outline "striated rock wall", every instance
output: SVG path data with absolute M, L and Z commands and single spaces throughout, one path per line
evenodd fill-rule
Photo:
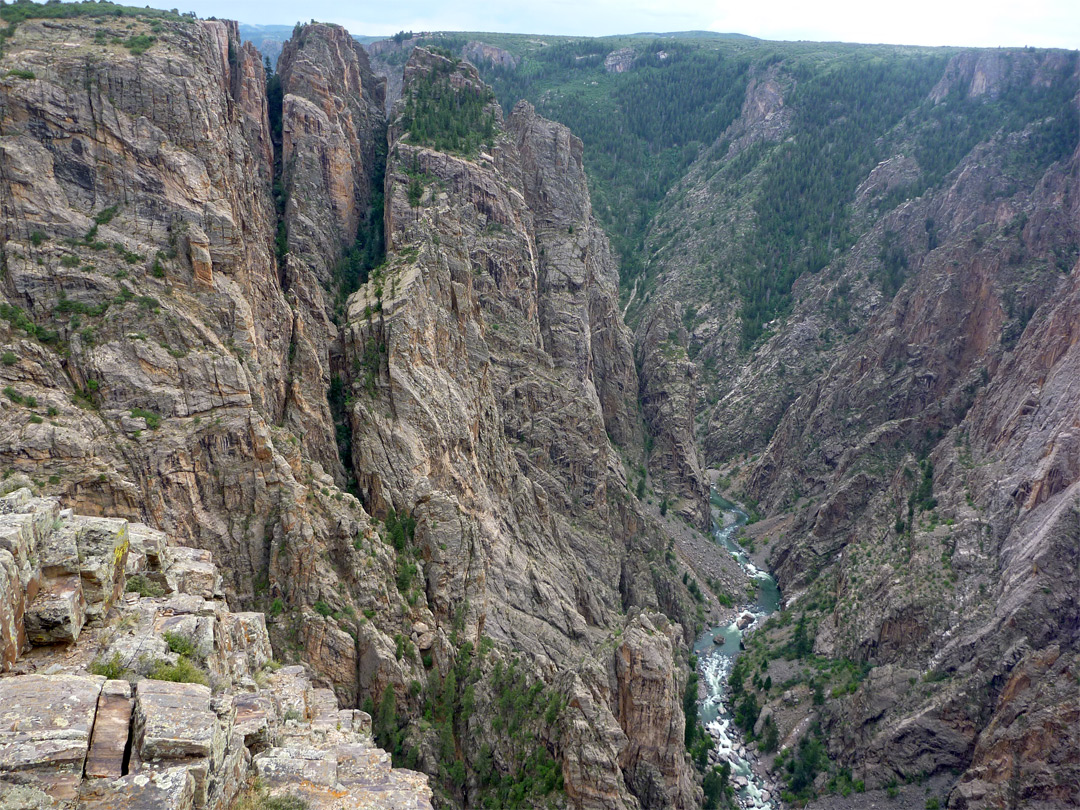
M 524 654 L 531 668 L 570 698 L 558 744 L 567 795 L 579 807 L 691 806 L 697 800 L 682 744 L 678 640 L 652 649 L 655 710 L 634 709 L 635 689 L 604 642 L 631 605 L 660 608 L 663 573 L 646 565 L 644 555 L 663 546 L 663 537 L 630 496 L 616 442 L 638 436 L 633 415 L 636 384 L 628 334 L 619 322 L 610 250 L 590 215 L 579 142 L 563 128 L 539 118 L 527 104 L 519 104 L 504 126 L 495 107 L 496 135 L 478 154 L 457 155 L 416 144 L 402 119 L 395 120 L 386 176 L 387 262 L 351 300 L 345 346 L 351 377 L 353 462 L 364 500 L 375 515 L 410 514 L 416 521 L 414 540 L 425 602 L 439 627 L 431 651 L 438 662 L 452 655 L 446 630 L 457 616 L 465 638 L 477 645 L 483 636 Z M 434 72 L 458 93 L 486 93 L 473 68 L 418 49 L 405 69 L 405 92 Z M 390 662 L 369 665 L 389 672 Z
M 35 79 L 4 79 L 2 90 L 0 201 L 6 311 L 2 340 L 17 361 L 4 366 L 4 380 L 21 398 L 6 398 L 3 410 L 6 439 L 0 452 L 7 468 L 32 474 L 84 512 L 120 514 L 168 527 L 171 532 L 231 559 L 231 583 L 251 582 L 260 567 L 262 522 L 251 518 L 269 512 L 273 489 L 290 465 L 271 448 L 270 427 L 284 412 L 292 315 L 281 290 L 272 247 L 275 222 L 270 190 L 272 171 L 261 62 L 254 50 L 240 46 L 233 25 L 211 21 L 163 22 L 149 51 L 135 56 L 109 37 L 152 32 L 145 21 L 114 30 L 119 23 L 73 20 L 24 20 L 5 45 L 3 66 L 33 72 Z
M 52 572 L 28 574 L 26 554 L 0 553 L 0 583 L 14 598 L 0 604 L 0 646 L 5 667 L 37 660 L 27 643 L 97 644 L 118 609 L 137 630 L 99 649 L 127 660 L 139 644 L 167 657 L 161 632 L 176 625 L 211 646 L 262 632 L 229 624 L 220 599 L 265 610 L 265 627 L 280 660 L 308 662 L 320 703 L 395 700 L 419 764 L 435 775 L 448 759 L 431 727 L 407 723 L 456 668 L 463 638 L 518 666 L 560 699 L 546 748 L 559 764 L 565 793 L 579 807 L 692 807 L 699 796 L 682 745 L 683 646 L 693 631 L 697 606 L 664 558 L 670 541 L 625 485 L 642 436 L 630 336 L 620 320 L 611 250 L 592 218 L 578 140 L 522 105 L 506 122 L 493 104 L 496 135 L 482 153 L 465 156 L 433 151 L 397 134 L 385 179 L 388 260 L 350 301 L 343 332 L 334 325 L 337 264 L 376 201 L 383 88 L 345 32 L 332 26 L 304 25 L 281 58 L 283 143 L 273 143 L 260 60 L 228 23 L 171 18 L 75 19 L 21 21 L 0 56 L 0 242 L 2 253 L 0 460 L 13 479 L 84 513 L 154 525 L 185 546 L 182 576 L 155 569 L 145 575 L 182 596 L 128 603 L 107 553 L 77 533 Z M 207 723 L 198 730 L 199 752 L 176 749 L 144 785 L 121 773 L 134 803 L 185 808 L 222 800 L 249 771 L 230 708 L 195 690 L 174 696 Z M 303 750 L 309 729 L 289 727 L 289 707 L 279 707 L 280 750 L 253 765 L 273 791 L 297 783 L 387 784 L 385 757 L 349 754 L 357 740 L 337 737 L 314 774 Z M 480 685 L 474 725 L 465 727 L 470 769 L 491 739 L 496 767 L 509 772 L 522 759 L 514 741 L 493 731 L 498 697 Z M 127 704 L 145 741 L 156 687 L 103 694 L 100 681 L 76 672 L 78 690 L 118 729 Z M 327 394 L 339 376 L 360 499 L 342 491 L 343 473 Z M 472 68 L 447 63 L 457 91 L 487 93 Z M 96 783 L 74 787 L 90 806 L 108 806 L 117 796 Z M 207 655 L 208 673 L 245 681 L 225 658 Z M 337 707 L 303 715 L 320 737 Z M 473 771 L 449 803 L 467 804 L 478 786 Z M 440 58 L 418 52 L 412 72 L 422 78 Z M 154 38 L 140 54 L 121 44 L 136 34 Z M 84 554 L 84 567 L 70 570 L 70 552 Z M 620 669 L 617 645 L 627 650 L 629 669 Z M 275 183 L 287 200 L 278 217 Z M 221 794 L 204 777 L 221 773 Z
M 0 99 L 0 195 L 4 306 L 0 332 L 5 357 L 0 376 L 7 394 L 0 402 L 0 458 L 9 473 L 34 476 L 41 490 L 86 514 L 119 515 L 156 526 L 225 560 L 224 592 L 237 604 L 277 609 L 269 627 L 282 654 L 311 657 L 346 699 L 357 700 L 358 658 L 355 638 L 311 607 L 329 599 L 341 610 L 339 580 L 354 588 L 347 598 L 354 615 L 399 601 L 381 586 L 393 577 L 393 553 L 378 540 L 358 500 L 339 491 L 326 471 L 338 458 L 326 399 L 326 343 L 309 339 L 329 322 L 326 299 L 313 268 L 319 256 L 289 255 L 293 284 L 286 292 L 276 263 L 272 152 L 261 62 L 251 49 L 239 46 L 232 24 L 184 20 L 23 20 L 5 44 Z M 135 55 L 111 40 L 139 34 L 155 38 L 145 53 Z M 300 350 L 313 354 L 308 376 L 290 375 Z M 374 540 L 366 568 L 351 561 L 364 537 Z
M 282 272 L 282 285 L 295 315 L 290 356 L 290 398 L 285 422 L 302 441 L 304 452 L 343 483 L 344 479 L 326 393 L 330 387 L 338 329 L 333 319 L 337 289 L 344 281 L 337 267 L 344 253 L 356 244 L 360 229 L 371 218 L 376 179 L 381 173 L 385 135 L 384 103 L 385 82 L 372 74 L 365 51 L 342 27 L 323 24 L 302 25 L 284 47 L 278 65 L 282 89 L 282 137 L 280 163 L 287 251 Z

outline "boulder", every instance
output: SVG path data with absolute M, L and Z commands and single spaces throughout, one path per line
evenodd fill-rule
M 128 550 L 128 522 L 122 519 L 82 517 L 78 519 L 77 541 L 82 588 L 86 606 L 87 621 L 96 621 L 116 602 L 123 590 L 124 572 Z
M 207 757 L 224 747 L 223 734 L 216 714 L 210 709 L 211 689 L 200 684 L 176 683 L 145 679 L 138 682 L 136 689 L 134 736 L 134 746 L 143 761 Z
M 73 642 L 77 640 L 86 620 L 81 579 L 78 575 L 69 575 L 48 580 L 25 611 L 24 622 L 26 637 L 30 643 L 41 645 Z

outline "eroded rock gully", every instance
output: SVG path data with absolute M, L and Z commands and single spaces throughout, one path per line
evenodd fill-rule
M 275 790 L 303 780 L 323 785 L 398 779 L 365 737 L 362 702 L 391 706 L 376 719 L 411 760 L 431 774 L 442 803 L 473 802 L 481 763 L 512 774 L 521 756 L 494 724 L 500 710 L 490 674 L 507 666 L 552 693 L 555 712 L 536 740 L 554 760 L 571 807 L 693 807 L 701 796 L 683 748 L 682 695 L 696 603 L 678 578 L 664 528 L 627 489 L 627 468 L 640 462 L 639 385 L 629 335 L 619 316 L 612 252 L 592 217 L 578 139 L 521 104 L 506 121 L 493 103 L 494 136 L 479 154 L 454 155 L 415 144 L 392 119 L 385 185 L 387 255 L 335 324 L 338 264 L 376 203 L 385 90 L 350 37 L 336 26 L 303 25 L 281 55 L 282 137 L 277 170 L 261 60 L 226 21 L 73 18 L 20 21 L 0 57 L 0 240 L 3 261 L 2 380 L 0 459 L 9 476 L 83 515 L 152 525 L 185 547 L 201 601 L 100 600 L 86 571 L 26 578 L 28 563 L 11 552 L 5 582 L 22 582 L 23 600 L 3 607 L 4 663 L 25 674 L 0 679 L 0 690 L 31 682 L 86 695 L 84 740 L 92 754 L 95 710 L 116 740 L 131 687 L 74 670 L 53 684 L 46 641 L 99 651 L 105 629 L 130 624 L 165 656 L 158 630 L 175 619 L 217 641 L 226 603 L 263 610 L 244 637 L 262 651 L 250 674 L 214 673 L 245 692 L 227 700 L 206 690 L 135 683 L 136 753 L 149 737 L 151 703 L 177 701 L 208 722 L 200 749 L 164 751 L 148 782 L 132 770 L 117 775 L 132 806 L 225 807 L 247 773 L 252 741 L 238 739 L 242 703 L 264 692 L 248 681 L 269 655 L 267 635 L 279 660 L 306 663 L 268 676 L 272 688 L 318 702 L 296 726 L 286 705 L 264 709 L 273 744 L 255 757 L 255 768 Z M 413 721 L 469 654 L 476 649 L 475 711 L 452 728 L 465 782 L 447 780 L 436 730 Z M 451 76 L 455 92 L 486 93 L 473 68 L 417 50 L 403 89 L 435 73 Z M 65 763 L 34 759 L 28 768 L 64 774 L 65 801 L 104 807 L 118 795 Z M 26 774 L 22 759 L 1 777 L 21 798 L 54 784 L 11 786 Z M 356 494 L 344 492 L 341 432 L 349 433 Z M 339 379 L 347 423 L 335 426 L 327 393 Z M 142 54 L 118 44 L 139 33 L 154 38 Z M 401 786 L 426 805 L 422 778 Z M 337 752 L 307 757 L 310 739 Z M 285 200 L 278 220 L 274 180 Z

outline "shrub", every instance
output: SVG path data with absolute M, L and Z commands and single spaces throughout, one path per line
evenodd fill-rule
M 136 574 L 127 578 L 126 586 L 125 588 L 126 592 L 137 593 L 143 597 L 159 597 L 164 596 L 164 588 L 159 584 L 150 580 L 144 574 Z
M 128 671 L 121 663 L 118 653 L 115 653 L 109 661 L 98 660 L 93 662 L 89 667 L 91 674 L 104 677 L 113 680 L 117 680 L 121 679 L 126 675 Z
M 318 600 L 313 606 L 314 610 L 322 616 L 327 617 L 333 613 L 332 609 L 324 600 Z
M 158 429 L 161 423 L 161 416 L 155 412 L 139 408 L 133 408 L 130 415 L 134 418 L 143 418 L 146 422 L 147 427 L 154 430 Z
M 156 38 L 148 35 L 139 35 L 130 37 L 123 43 L 133 55 L 140 55 L 144 53 L 156 42 Z
M 35 75 L 32 71 L 20 69 L 13 69 L 8 71 L 6 75 L 16 78 L 27 80 L 31 80 L 35 79 Z
M 269 610 L 269 614 L 272 618 L 281 615 L 285 609 L 284 603 L 281 597 L 276 597 L 272 603 Z
M 95 226 L 108 224 L 114 217 L 118 210 L 117 204 L 104 209 L 94 216 Z M 93 227 L 91 238 L 96 234 L 96 227 Z
M 18 362 L 18 357 L 12 351 L 5 351 L 0 357 L 0 362 L 7 366 L 12 366 Z
M 295 795 L 275 796 L 269 796 L 265 785 L 257 780 L 238 796 L 232 806 L 233 810 L 308 810 L 309 806 L 307 801 Z
M 196 656 L 197 650 L 195 643 L 191 638 L 181 633 L 172 631 L 166 631 L 163 636 L 171 651 L 182 656 L 192 657 Z
M 30 236 L 30 241 L 35 247 L 40 245 L 49 238 L 47 235 L 40 231 L 34 231 Z
M 192 683 L 204 685 L 209 685 L 208 675 L 204 671 L 185 656 L 181 656 L 175 664 L 170 664 L 167 660 L 159 659 L 153 662 L 146 676 L 148 679 L 182 683 Z

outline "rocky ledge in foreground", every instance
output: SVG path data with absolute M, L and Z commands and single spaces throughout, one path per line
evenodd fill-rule
M 245 796 L 296 796 L 314 810 L 346 808 L 431 808 L 427 776 L 390 767 L 390 756 L 371 743 L 371 716 L 355 709 L 339 709 L 333 690 L 315 687 L 303 666 L 281 667 L 274 662 L 263 613 L 233 613 L 220 595 L 221 577 L 208 552 L 170 545 L 162 532 L 123 520 L 75 516 L 52 499 L 34 497 L 28 488 L 0 498 L 0 746 L 0 810 L 63 808 L 76 810 L 224 810 Z

